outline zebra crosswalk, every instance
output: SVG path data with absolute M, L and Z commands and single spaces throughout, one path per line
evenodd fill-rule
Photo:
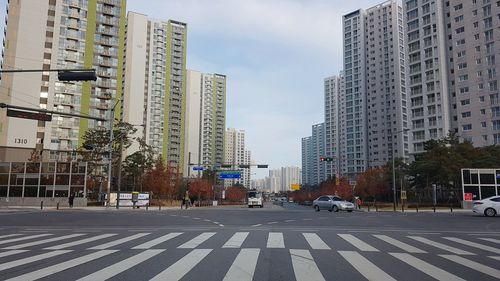
M 34 280 L 45 278 L 56 280 L 101 280 L 114 279 L 118 280 L 137 279 L 154 280 L 270 280 L 274 279 L 293 280 L 326 280 L 337 279 L 347 272 L 351 280 L 398 280 L 405 279 L 402 272 L 411 272 L 407 279 L 416 280 L 500 280 L 500 252 L 497 239 L 485 236 L 447 235 L 443 236 L 366 233 L 337 233 L 329 231 L 309 232 L 297 232 L 233 231 L 225 230 L 220 232 L 186 231 L 182 232 L 60 233 L 12 233 L 0 235 L 0 280 Z M 217 268 L 212 275 L 205 276 L 199 272 Z

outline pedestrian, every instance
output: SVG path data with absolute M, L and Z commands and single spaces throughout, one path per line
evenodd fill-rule
M 356 204 L 358 209 L 361 209 L 362 201 L 360 198 L 361 197 L 356 197 Z
M 72 208 L 73 208 L 74 200 L 74 195 L 72 192 L 69 197 L 69 207 Z
M 188 209 L 190 205 L 191 202 L 189 197 L 189 193 L 190 192 L 186 191 L 184 199 L 186 205 L 186 209 Z

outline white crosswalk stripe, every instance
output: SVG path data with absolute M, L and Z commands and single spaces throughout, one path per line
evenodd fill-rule
M 63 249 L 71 247 L 78 245 L 84 244 L 90 242 L 96 241 L 102 239 L 111 237 L 117 235 L 115 234 L 103 234 L 98 236 L 90 237 L 88 238 L 75 241 L 57 245 L 45 248 L 43 249 L 50 250 L 56 250 Z
M 457 254 L 462 255 L 474 255 L 473 253 L 443 244 L 438 242 L 433 241 L 423 237 L 417 236 L 407 236 L 410 238 L 420 242 L 437 248 Z
M 460 281 L 464 279 L 452 274 L 433 265 L 406 253 L 389 253 L 393 256 L 413 267 L 421 271 L 438 280 L 443 281 Z
M 258 259 L 259 254 L 261 249 L 257 249 L 251 248 L 252 249 L 246 248 L 248 249 L 241 249 L 238 255 L 235 259 L 233 263 L 226 274 L 223 280 L 226 281 L 252 281 Z
M 195 248 L 207 240 L 211 237 L 217 233 L 214 232 L 205 232 L 179 246 L 178 248 Z
M 330 250 L 331 248 L 315 233 L 302 233 L 306 240 L 308 242 L 312 249 L 325 250 Z
M 495 253 L 500 253 L 500 249 L 477 243 L 470 241 L 469 241 L 454 237 L 442 237 L 445 239 L 459 243 L 465 245 L 472 247 L 473 247 L 487 251 L 489 251 Z
M 98 281 L 102 280 L 103 281 L 108 279 L 122 272 L 131 268 L 136 265 L 149 259 L 159 254 L 165 250 L 159 249 L 149 249 L 131 257 L 100 270 L 95 272 L 80 279 L 77 281 Z
M 90 254 L 67 261 L 25 274 L 6 280 L 7 281 L 20 281 L 41 279 L 42 278 L 65 270 L 88 262 L 105 256 L 114 253 L 118 250 L 104 250 L 96 252 Z M 54 251 L 57 252 L 62 252 L 66 250 L 62 250 L 60 251 Z
M 500 256 L 489 256 L 490 258 L 500 261 Z
M 23 265 L 37 261 L 42 260 L 60 255 L 70 252 L 72 251 L 70 250 L 61 250 L 57 251 L 54 251 L 41 254 L 21 259 L 8 262 L 0 264 L 0 271 Z
M 189 253 L 185 256 L 163 271 L 151 279 L 149 281 L 165 281 L 163 280 L 175 281 L 179 280 L 193 268 L 210 253 L 213 249 L 194 249 Z
M 268 233 L 267 248 L 285 248 L 284 242 L 283 233 L 273 232 Z
M 20 253 L 26 252 L 29 250 L 13 250 L 9 251 L 0 253 L 0 258 L 3 257 L 5 257 L 13 255 Z
M 89 249 L 94 250 L 101 250 L 106 249 L 125 243 L 130 241 L 150 234 L 151 233 L 137 233 L 137 234 L 120 239 L 103 244 L 89 248 Z
M 500 240 L 499 239 L 489 238 L 478 238 L 485 241 L 486 241 L 495 243 L 500 244 Z
M 0 239 L 6 238 L 16 236 L 22 235 L 18 233 L 15 234 L 1 235 L 0 234 Z
M 41 234 L 26 236 L 17 238 L 9 239 L 1 241 L 0 240 L 0 244 L 6 244 L 10 243 L 15 242 L 32 239 L 39 238 L 52 235 L 53 234 L 43 233 L 45 234 Z
M 339 236 L 357 248 L 362 251 L 378 252 L 379 250 L 364 242 L 354 236 L 350 234 L 338 234 Z
M 341 256 L 345 259 L 360 273 L 366 278 L 372 281 L 391 281 L 396 279 L 393 278 L 374 264 L 357 252 L 353 251 L 338 251 Z
M 439 255 L 442 257 L 455 262 L 462 265 L 483 273 L 489 275 L 498 279 L 500 279 L 500 270 L 486 266 L 477 262 L 455 255 Z
M 175 233 L 170 233 L 157 238 L 144 243 L 134 247 L 131 249 L 149 249 L 159 244 L 174 238 L 184 233 L 180 232 L 173 232 Z
M 81 236 L 85 234 L 69 234 L 71 235 L 66 235 L 52 238 L 41 240 L 31 242 L 22 244 L 20 244 L 4 248 L 2 249 L 8 249 L 12 250 L 25 248 L 38 245 L 44 244 L 57 241 L 68 239 Z
M 388 243 L 405 251 L 411 253 L 426 253 L 426 251 L 420 249 L 403 242 L 400 241 L 385 235 L 372 235 Z
M 325 279 L 316 264 L 312 256 L 308 250 L 290 249 L 290 252 L 294 273 L 297 281 L 324 281 Z
M 249 234 L 249 232 L 236 232 L 223 246 L 223 248 L 240 248 L 243 243 Z

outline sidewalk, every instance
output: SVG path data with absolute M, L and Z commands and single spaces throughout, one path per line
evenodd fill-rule
M 405 212 L 412 213 L 418 213 L 416 212 L 423 213 L 456 213 L 473 213 L 471 209 L 454 208 L 452 209 L 445 207 L 437 207 L 434 212 L 433 208 L 426 207 L 424 208 L 420 208 L 419 207 L 418 212 L 416 208 L 404 209 L 404 212 L 401 208 L 401 206 L 400 206 L 396 209 L 396 213 L 407 213 Z M 370 207 L 369 211 L 368 211 L 368 207 L 363 206 L 361 210 L 361 211 L 366 212 L 395 212 L 393 208 L 378 208 L 378 211 L 376 211 L 376 208 L 371 206 Z

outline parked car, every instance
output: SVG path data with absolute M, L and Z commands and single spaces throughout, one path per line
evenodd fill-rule
M 481 200 L 475 201 L 473 204 L 473 212 L 481 214 L 483 214 L 486 216 L 494 216 L 500 213 L 500 196 L 493 196 Z
M 316 211 L 320 211 L 322 209 L 326 209 L 330 211 L 331 212 L 337 212 L 340 210 L 344 210 L 350 212 L 352 212 L 355 208 L 354 204 L 350 202 L 341 199 L 340 197 L 331 195 L 324 195 L 317 198 L 317 199 L 313 201 L 313 206 Z

